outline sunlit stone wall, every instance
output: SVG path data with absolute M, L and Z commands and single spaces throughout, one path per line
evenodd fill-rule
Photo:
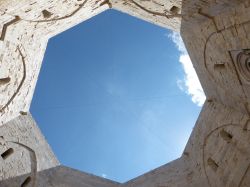
M 250 4 L 249 0 L 185 0 L 181 1 L 169 0 L 33 0 L 6 0 L 0 2 L 0 123 L 0 186 L 8 187 L 19 186 L 25 187 L 30 186 L 68 186 L 111 187 L 115 186 L 134 187 L 223 187 L 246 187 L 250 186 L 250 96 Z M 186 45 L 188 51 L 207 97 L 207 100 L 198 119 L 188 143 L 180 158 L 163 166 L 125 183 L 121 184 L 61 166 L 43 137 L 29 112 L 29 108 L 46 47 L 49 38 L 110 8 L 113 8 L 164 27 L 180 32 Z

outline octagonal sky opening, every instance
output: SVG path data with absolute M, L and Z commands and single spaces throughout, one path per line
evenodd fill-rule
M 200 111 L 201 99 L 188 88 L 188 78 L 185 74 L 189 67 L 179 63 L 185 61 L 184 49 L 180 45 L 177 47 L 175 43 L 180 44 L 178 36 L 170 31 L 114 10 L 108 10 L 51 39 L 50 39 L 32 103 L 31 111 L 34 117 L 59 160 L 64 165 L 86 172 L 120 182 L 124 182 L 169 162 L 181 156 L 196 120 Z M 193 94 L 192 98 L 186 93 Z

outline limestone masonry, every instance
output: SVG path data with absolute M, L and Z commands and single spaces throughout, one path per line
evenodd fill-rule
M 250 0 L 96 0 L 0 0 L 0 7 L 0 160 L 0 187 L 250 187 Z M 122 184 L 65 167 L 59 163 L 40 131 L 30 113 L 29 109 L 47 43 L 50 38 L 110 8 L 113 8 L 161 26 L 181 33 L 186 46 L 207 97 L 206 101 L 182 156 L 176 160 L 141 176 Z

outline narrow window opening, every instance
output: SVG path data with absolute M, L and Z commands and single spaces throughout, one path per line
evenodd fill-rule
M 14 153 L 14 150 L 11 148 L 9 148 L 9 149 L 5 151 L 5 152 L 1 154 L 1 156 L 4 160 L 8 158 L 10 155 Z
M 212 158 L 209 158 L 207 161 L 208 164 L 212 169 L 213 170 L 216 172 L 219 166 L 218 165 Z
M 233 137 L 230 133 L 226 132 L 224 129 L 220 131 L 220 135 L 225 141 L 230 142 L 232 139 Z
M 44 18 L 50 18 L 52 15 L 52 13 L 47 10 L 43 10 L 42 13 Z
M 27 115 L 29 113 L 22 111 L 20 111 L 20 114 L 23 115 Z
M 5 78 L 0 79 L 0 85 L 6 84 L 10 82 L 11 78 L 9 77 Z
M 215 70 L 219 70 L 225 68 L 225 64 L 223 63 L 217 63 L 219 64 L 214 64 L 214 68 Z
M 30 184 L 31 180 L 31 177 L 29 177 L 31 176 L 27 177 L 23 183 L 22 182 L 21 187 L 26 187 Z
M 174 14 L 178 14 L 180 10 L 180 8 L 176 6 L 172 6 L 172 8 L 170 10 L 171 13 Z

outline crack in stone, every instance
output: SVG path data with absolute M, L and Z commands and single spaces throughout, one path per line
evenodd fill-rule
M 170 14 L 162 13 L 154 11 L 152 11 L 144 7 L 138 3 L 133 0 L 127 0 L 129 1 L 141 9 L 145 11 L 150 14 L 160 16 L 168 18 L 166 19 L 177 18 L 181 18 L 184 16 L 181 14 Z
M 30 155 L 31 163 L 31 174 L 33 174 L 33 180 L 32 180 L 33 182 L 32 187 L 35 187 L 36 186 L 37 170 L 37 159 L 36 154 L 34 150 L 28 146 L 19 142 L 11 141 L 5 141 L 7 142 L 16 144 L 24 148 L 29 151 Z
M 16 141 L 6 140 L 5 139 L 3 136 L 0 136 L 0 137 L 5 143 L 9 143 L 18 145 L 22 147 L 28 151 L 30 156 L 31 166 L 31 173 L 32 177 L 29 176 L 28 178 L 30 178 L 29 184 L 31 180 L 32 182 L 32 187 L 36 187 L 37 170 L 37 163 L 38 165 L 37 160 L 36 153 L 33 149 L 26 145 L 22 143 Z M 21 184 L 25 184 L 23 183 L 28 179 L 26 178 L 24 182 Z M 10 148 L 10 149 L 14 150 L 11 148 Z M 33 176 L 33 181 L 32 179 Z
M 22 60 L 23 68 L 23 76 L 21 81 L 17 89 L 8 101 L 0 110 L 1 113 L 5 112 L 4 111 L 10 104 L 15 98 L 19 92 L 23 85 L 26 78 L 26 69 L 25 58 L 21 51 L 19 46 L 18 45 L 17 50 L 18 50 Z
M 18 19 L 20 20 L 28 22 L 42 23 L 46 22 L 50 22 L 63 20 L 69 18 L 73 16 L 83 8 L 88 1 L 89 0 L 85 0 L 82 4 L 79 4 L 79 7 L 69 14 L 62 17 L 49 19 L 39 20 L 28 20 L 18 16 L 16 16 L 14 16 L 20 18 Z M 13 16 L 15 15 L 13 15 L 8 13 L 4 11 L 4 13 L 9 15 L 12 16 Z
M 57 21 L 69 18 L 73 16 L 82 9 L 87 2 L 89 0 L 85 0 L 82 4 L 80 4 L 78 8 L 71 13 L 65 16 L 57 18 L 53 18 L 48 20 L 30 20 L 30 22 L 40 22 L 38 23 L 43 22 L 48 22 Z

